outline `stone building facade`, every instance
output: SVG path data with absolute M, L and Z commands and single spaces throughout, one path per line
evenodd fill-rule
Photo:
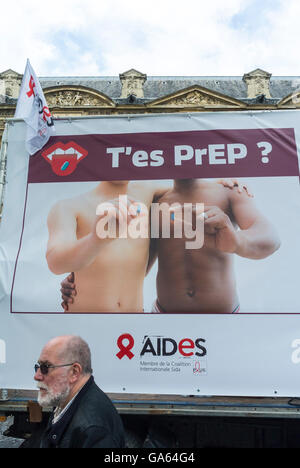
M 235 76 L 220 76 L 216 77 L 194 76 L 178 76 L 174 77 L 154 76 L 149 76 L 134 69 L 131 69 L 117 76 L 104 77 L 39 77 L 49 107 L 54 117 L 154 113 L 233 111 L 293 109 L 300 108 L 300 77 L 274 77 L 269 73 L 260 69 L 256 69 L 239 77 Z M 0 73 L 0 137 L 4 128 L 5 120 L 14 116 L 15 109 L 22 79 L 22 75 L 10 69 Z

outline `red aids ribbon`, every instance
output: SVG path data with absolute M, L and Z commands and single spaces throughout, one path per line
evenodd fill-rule
M 129 359 L 133 359 L 134 355 L 131 351 L 134 345 L 134 341 L 133 337 L 129 334 L 121 334 L 118 339 L 117 344 L 120 350 L 116 355 L 119 359 L 121 359 L 126 355 Z M 124 340 L 128 340 L 128 343 L 125 347 L 123 343 Z
M 27 96 L 30 97 L 33 95 L 34 95 L 34 90 L 35 84 L 33 76 L 30 77 L 29 86 L 30 90 L 27 92 Z

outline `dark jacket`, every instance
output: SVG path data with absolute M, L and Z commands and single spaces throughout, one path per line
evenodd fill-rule
M 114 406 L 111 401 L 107 396 L 95 383 L 92 376 L 77 395 L 71 405 L 61 419 L 56 423 L 52 425 L 53 415 L 51 416 L 46 429 L 40 438 L 39 448 L 124 448 L 124 431 L 122 421 Z

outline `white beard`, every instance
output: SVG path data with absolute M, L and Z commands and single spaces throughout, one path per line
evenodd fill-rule
M 62 391 L 58 392 L 52 391 L 45 385 L 41 385 L 37 387 L 39 388 L 38 396 L 38 404 L 42 407 L 60 407 L 67 399 L 70 393 L 70 389 L 69 385 L 66 385 L 64 389 Z M 47 393 L 44 395 L 41 394 L 41 390 L 39 389 L 46 389 Z

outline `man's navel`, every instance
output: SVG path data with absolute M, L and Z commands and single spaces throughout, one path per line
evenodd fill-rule
M 196 293 L 195 289 L 191 288 L 188 288 L 186 292 L 187 296 L 191 297 L 191 298 L 195 296 L 195 291 Z

